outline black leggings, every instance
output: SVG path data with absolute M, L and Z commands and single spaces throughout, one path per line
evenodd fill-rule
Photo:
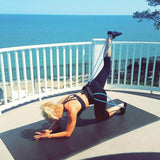
M 110 57 L 105 57 L 104 60 L 104 65 L 102 69 L 99 73 L 94 80 L 95 80 L 100 84 L 102 88 L 104 88 L 106 81 L 110 73 L 111 69 L 111 64 Z
M 103 91 L 100 92 L 106 94 L 106 92 L 104 92 L 104 88 L 106 81 L 110 73 L 111 69 L 111 64 L 110 57 L 106 57 L 105 59 L 104 57 L 104 65 L 102 69 L 96 77 L 95 79 L 103 89 Z M 105 120 L 109 118 L 109 114 L 106 110 L 106 105 L 107 107 L 106 103 L 105 103 L 98 101 L 95 100 L 94 103 L 94 108 L 95 116 L 97 120 L 97 121 L 101 121 Z M 107 102 L 107 97 L 106 97 L 103 95 L 95 95 L 95 98 L 98 99 L 102 100 Z
M 108 77 L 110 73 L 111 69 L 111 64 L 110 57 L 105 57 L 104 60 L 104 65 L 102 69 L 96 77 L 89 85 L 87 84 L 83 89 L 87 96 L 90 104 L 94 104 L 94 108 L 95 116 L 97 121 L 101 121 L 105 120 L 109 118 L 109 115 L 107 111 L 106 110 L 106 103 L 101 102 L 96 100 L 97 99 L 104 101 L 107 101 L 107 97 L 103 95 L 100 94 L 96 95 L 92 95 L 95 93 L 102 93 L 106 95 L 106 93 L 104 89 L 105 84 Z

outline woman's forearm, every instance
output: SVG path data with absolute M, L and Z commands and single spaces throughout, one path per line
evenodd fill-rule
M 36 140 L 50 138 L 48 139 L 55 138 L 61 138 L 70 137 L 71 135 L 69 132 L 65 131 L 62 132 L 51 134 L 47 132 L 44 133 L 36 132 L 37 136 L 36 134 L 34 137 Z
M 48 135 L 48 138 L 61 138 L 70 137 L 71 135 L 71 134 L 65 131 L 62 132 L 51 134 Z

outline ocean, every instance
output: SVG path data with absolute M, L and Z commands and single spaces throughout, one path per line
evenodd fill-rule
M 45 44 L 54 43 L 69 42 L 90 41 L 94 38 L 105 38 L 108 30 L 115 30 L 119 31 L 124 34 L 115 40 L 122 41 L 160 41 L 160 31 L 154 30 L 153 23 L 145 20 L 139 24 L 137 19 L 135 19 L 131 16 L 96 16 L 58 15 L 0 15 L 0 48 L 12 47 L 17 46 L 22 46 L 40 44 Z
M 107 34 L 107 31 L 111 30 L 115 30 L 124 33 L 115 39 L 118 41 L 146 41 L 150 42 L 152 41 L 156 42 L 160 42 L 160 31 L 154 30 L 153 23 L 150 21 L 144 21 L 138 24 L 138 20 L 133 18 L 132 16 L 94 16 L 62 15 L 0 15 L 0 48 L 5 48 L 10 47 L 31 45 L 42 44 L 60 43 L 69 42 L 75 42 L 92 41 L 93 38 L 106 38 Z M 7 62 L 5 67 L 6 71 L 6 80 L 9 81 Z M 16 70 L 14 66 L 13 71 L 13 79 L 16 80 Z M 20 78 L 23 79 L 23 68 L 21 67 L 22 72 L 20 74 Z M 30 73 L 31 72 L 27 71 L 27 77 L 30 78 Z M 15 67 L 15 61 L 12 57 L 12 63 Z M 42 70 L 41 77 L 45 76 L 44 75 Z M 37 72 L 35 66 L 35 74 Z M 54 72 L 56 77 L 56 70 L 55 72 Z M 43 71 L 43 65 L 42 68 Z M 0 79 L 1 82 L 1 76 Z

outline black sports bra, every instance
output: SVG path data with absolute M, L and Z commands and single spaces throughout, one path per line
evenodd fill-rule
M 63 105 L 72 100 L 76 100 L 80 102 L 81 106 L 81 109 L 78 113 L 79 116 L 86 108 L 86 106 L 84 102 L 78 95 L 74 94 L 71 95 L 69 95 L 62 103 Z

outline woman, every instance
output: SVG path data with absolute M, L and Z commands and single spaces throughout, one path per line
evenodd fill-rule
M 113 39 L 118 36 L 122 34 L 118 32 L 113 32 L 109 31 L 108 34 L 105 44 L 104 54 L 105 54 L 107 50 L 107 54 L 104 58 L 104 65 L 102 69 L 95 79 L 91 81 L 85 86 L 82 88 L 81 92 L 71 95 L 70 95 L 65 98 L 64 98 L 57 103 L 55 105 L 52 101 L 47 102 L 41 106 L 42 112 L 43 115 L 46 120 L 52 123 L 49 129 L 48 130 L 44 130 L 41 132 L 36 132 L 36 135 L 33 137 L 37 140 L 47 138 L 55 138 L 70 137 L 74 129 L 76 124 L 77 116 L 84 110 L 90 106 L 90 104 L 94 104 L 94 108 L 96 120 L 99 122 L 107 119 L 112 116 L 119 111 L 119 114 L 124 114 L 126 109 L 126 104 L 124 103 L 121 104 L 110 108 L 106 110 L 106 103 L 103 103 L 107 101 L 106 93 L 104 89 L 103 89 L 107 78 L 110 72 L 111 64 L 110 60 L 111 54 L 111 46 L 108 50 L 108 48 L 112 40 Z M 54 131 L 60 126 L 61 119 L 64 112 L 67 112 L 68 121 L 67 123 L 66 130 L 61 132 L 55 133 L 51 133 Z M 100 93 L 101 94 L 96 94 L 96 93 Z

